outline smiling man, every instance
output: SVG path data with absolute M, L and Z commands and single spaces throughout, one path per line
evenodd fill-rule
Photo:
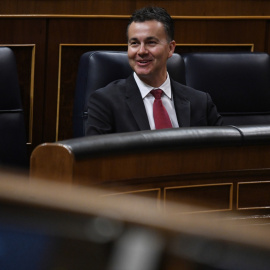
M 210 97 L 207 93 L 196 90 L 181 84 L 171 79 L 167 71 L 167 60 L 173 55 L 176 44 L 174 40 L 174 26 L 173 21 L 169 14 L 162 8 L 156 7 L 147 7 L 142 9 L 135 11 L 131 17 L 127 28 L 128 48 L 128 54 L 129 64 L 135 72 L 126 79 L 118 80 L 111 83 L 105 87 L 94 92 L 90 97 L 88 105 L 87 135 L 92 135 L 125 132 L 154 129 L 186 127 L 189 126 L 213 126 L 222 124 L 222 119 Z

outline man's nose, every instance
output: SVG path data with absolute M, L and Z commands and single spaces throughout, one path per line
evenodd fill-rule
M 140 47 L 138 53 L 141 54 L 146 54 L 148 51 L 145 45 L 146 44 L 141 43 L 143 44 L 140 44 Z

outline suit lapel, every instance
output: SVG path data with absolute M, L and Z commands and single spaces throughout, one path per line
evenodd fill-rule
M 173 94 L 174 103 L 177 117 L 178 121 L 179 127 L 189 127 L 190 125 L 190 101 L 186 99 L 182 93 L 181 89 L 172 79 L 171 81 L 171 86 Z
M 140 130 L 148 130 L 151 128 L 150 127 L 148 119 L 143 101 L 138 87 L 134 79 L 133 74 L 127 78 L 126 85 L 126 101 L 138 125 Z
M 138 87 L 136 83 L 132 73 L 132 75 L 127 78 L 126 83 L 126 101 L 134 117 L 134 118 L 138 125 L 140 130 L 149 130 L 150 126 L 143 101 Z M 171 85 L 172 89 L 175 108 L 178 121 L 179 127 L 190 127 L 190 101 L 186 99 L 182 93 L 182 89 L 171 79 Z

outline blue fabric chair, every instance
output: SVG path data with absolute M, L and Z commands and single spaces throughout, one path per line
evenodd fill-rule
M 24 118 L 21 100 L 21 97 L 18 79 L 15 55 L 11 49 L 6 47 L 0 47 L 0 167 L 20 167 L 27 168 L 29 164 L 29 160 L 27 152 L 26 139 L 26 134 Z
M 223 117 L 224 125 L 253 125 L 270 124 L 270 56 L 266 53 L 254 52 L 227 52 L 223 53 L 188 53 L 182 55 L 185 63 L 186 77 L 186 84 L 192 87 L 209 93 L 217 107 Z

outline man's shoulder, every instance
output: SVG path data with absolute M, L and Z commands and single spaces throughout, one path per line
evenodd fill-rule
M 121 93 L 124 93 L 126 88 L 126 79 L 120 79 L 111 82 L 105 86 L 96 90 L 95 91 L 91 93 L 91 97 L 100 97 L 104 96 L 105 98 L 109 98 L 113 96 L 118 95 Z
M 113 81 L 108 84 L 105 86 L 101 88 L 100 88 L 97 90 L 95 91 L 107 91 L 112 88 L 117 88 L 122 87 L 126 85 L 126 79 L 120 79 Z
M 203 96 L 207 94 L 203 91 L 185 85 L 173 80 L 171 80 L 171 83 L 173 88 L 175 92 L 175 94 L 181 94 L 185 96 Z
M 123 89 L 131 84 L 134 84 L 135 82 L 133 76 L 129 76 L 128 78 L 124 78 L 115 80 L 109 83 L 105 86 L 95 91 L 107 92 L 105 91 L 110 91 L 112 89 Z

